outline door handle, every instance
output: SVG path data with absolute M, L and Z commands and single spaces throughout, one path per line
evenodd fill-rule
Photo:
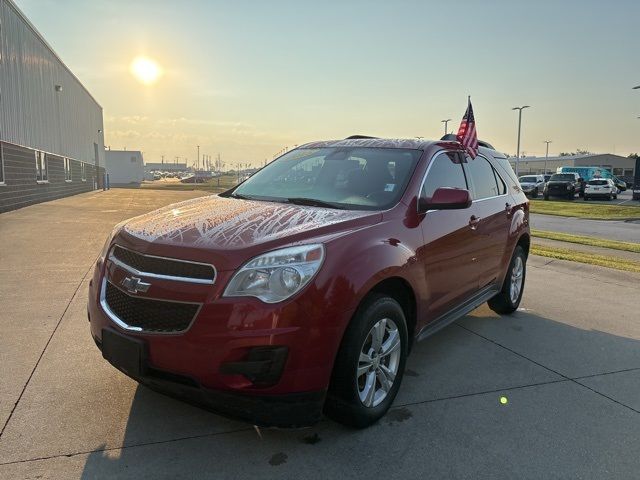
M 470 218 L 469 223 L 470 228 L 474 231 L 477 227 L 480 221 L 480 218 L 475 216 L 476 215 L 472 215 Z

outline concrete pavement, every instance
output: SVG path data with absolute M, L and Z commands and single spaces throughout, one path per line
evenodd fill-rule
M 90 338 L 85 308 L 88 273 L 111 226 L 123 218 L 199 193 L 126 190 L 112 190 L 73 197 L 0 215 L 0 237 L 10 248 L 0 249 L 0 362 L 0 424 L 5 425 L 0 441 L 0 478 L 248 478 L 635 478 L 640 470 L 640 323 L 637 313 L 640 275 L 531 256 L 522 309 L 511 317 L 498 317 L 485 306 L 415 347 L 395 407 L 379 424 L 362 431 L 349 430 L 326 419 L 315 427 L 303 430 L 255 432 L 251 425 L 228 420 L 155 393 L 140 386 L 106 364 Z M 63 214 L 72 211 L 75 215 L 67 221 Z M 500 404 L 499 397 L 508 397 L 507 405 Z

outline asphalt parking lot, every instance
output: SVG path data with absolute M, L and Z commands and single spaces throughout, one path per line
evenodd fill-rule
M 89 273 L 111 227 L 121 220 L 165 204 L 199 195 L 195 192 L 114 189 L 107 192 L 94 192 L 37 205 L 0 215 L 0 328 L 0 427 L 0 478 L 14 479 L 31 478 L 254 478 L 638 478 L 640 467 L 640 321 L 638 313 L 640 275 L 531 256 L 522 308 L 511 317 L 499 317 L 484 306 L 415 347 L 395 406 L 378 425 L 361 431 L 347 429 L 327 419 L 310 429 L 255 431 L 251 425 L 226 419 L 154 393 L 119 373 L 102 359 L 89 334 L 85 308 Z

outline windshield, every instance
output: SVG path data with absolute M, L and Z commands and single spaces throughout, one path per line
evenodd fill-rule
M 290 203 L 348 209 L 371 210 L 387 209 L 396 204 L 402 195 L 421 155 L 421 150 L 372 148 L 334 147 L 330 148 L 310 149 L 301 148 L 291 151 L 256 173 L 230 193 L 229 196 L 261 200 L 280 201 Z
M 575 181 L 575 176 L 571 174 L 555 174 L 551 176 L 550 181 Z
M 534 176 L 522 176 L 524 177 L 520 177 L 519 182 L 522 183 L 537 183 L 537 178 Z

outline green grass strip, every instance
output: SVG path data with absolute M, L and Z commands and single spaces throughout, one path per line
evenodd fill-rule
M 543 246 L 535 244 L 531 246 L 531 254 L 537 255 L 545 257 L 582 263 L 606 267 L 624 271 L 640 273 L 640 262 L 632 261 L 616 257 L 593 254 L 585 252 L 581 252 L 568 249 Z
M 562 216 L 575 217 L 590 219 L 611 220 L 640 219 L 640 207 L 634 206 L 608 205 L 598 204 L 585 202 L 557 201 L 532 200 L 530 203 L 530 212 L 533 213 Z
M 637 253 L 640 253 L 640 243 L 627 242 L 604 239 L 593 237 L 576 235 L 564 233 L 547 231 L 532 229 L 532 235 L 535 237 L 572 243 L 591 246 L 600 247 Z

